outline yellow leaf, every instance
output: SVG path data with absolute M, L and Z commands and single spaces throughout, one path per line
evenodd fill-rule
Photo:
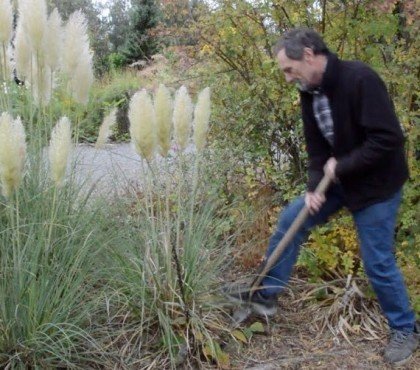
M 229 355 L 222 350 L 220 346 L 216 341 L 212 340 L 208 341 L 203 347 L 202 351 L 207 360 L 213 360 L 217 362 L 218 366 L 222 369 L 229 369 L 230 367 L 230 360 Z
M 218 352 L 217 362 L 219 366 L 223 369 L 230 369 L 230 359 L 229 354 L 228 354 L 224 352 L 220 352 L 219 354 Z
M 262 323 L 260 322 L 255 322 L 248 328 L 254 333 L 264 333 L 265 331 Z
M 248 342 L 246 337 L 244 333 L 240 330 L 233 330 L 231 334 L 238 340 L 244 343 L 246 343 Z
M 173 325 L 176 326 L 184 326 L 186 323 L 186 318 L 182 316 L 175 318 L 172 322 Z
M 209 360 L 214 357 L 213 355 L 213 351 L 209 344 L 207 344 L 203 346 L 202 351 L 203 355 L 205 356 L 207 360 Z
M 197 330 L 194 330 L 193 328 L 193 333 L 194 337 L 197 341 L 202 342 L 204 339 L 204 337 L 201 331 Z

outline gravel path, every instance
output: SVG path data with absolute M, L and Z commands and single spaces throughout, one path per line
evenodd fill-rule
M 116 195 L 123 190 L 130 186 L 138 185 L 141 177 L 141 159 L 134 150 L 129 143 L 120 143 L 118 144 L 108 144 L 102 149 L 96 149 L 93 145 L 85 144 L 81 144 L 77 146 L 73 153 L 73 159 L 78 180 L 88 186 L 95 186 L 95 190 L 103 194 Z
M 107 144 L 103 149 L 96 149 L 92 144 L 78 144 L 73 153 L 73 164 L 75 167 L 77 180 L 88 187 L 95 186 L 95 192 L 111 197 L 114 196 L 119 196 L 131 188 L 138 189 L 142 184 L 143 175 L 141 158 L 135 151 L 130 143 L 118 143 L 116 144 Z M 187 156 L 195 151 L 194 146 L 189 145 L 184 152 Z M 159 169 L 159 161 L 163 159 L 158 155 L 155 160 Z M 175 149 L 171 149 L 169 156 L 175 155 Z

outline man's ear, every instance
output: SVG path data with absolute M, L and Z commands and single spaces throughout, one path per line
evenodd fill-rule
M 306 62 L 310 62 L 312 61 L 314 57 L 314 53 L 312 49 L 308 47 L 305 47 L 303 50 L 303 58 Z

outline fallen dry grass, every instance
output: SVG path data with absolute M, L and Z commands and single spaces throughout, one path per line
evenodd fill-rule
M 308 300 L 308 293 L 312 290 L 310 286 L 300 281 L 293 281 L 291 290 L 286 291 L 279 299 L 279 308 L 277 316 L 268 321 L 257 317 L 250 317 L 243 327 L 248 327 L 257 321 L 263 323 L 264 333 L 254 335 L 247 344 L 229 341 L 224 349 L 229 353 L 231 361 L 231 369 L 265 370 L 284 369 L 297 369 L 301 370 L 318 369 L 348 369 L 385 370 L 394 368 L 384 362 L 381 353 L 387 342 L 387 332 L 382 315 L 376 319 L 380 324 L 375 329 L 374 334 L 364 331 L 347 330 L 344 337 L 340 331 L 329 330 L 340 322 L 337 315 L 340 310 L 334 311 L 334 315 L 330 315 L 334 302 L 330 307 L 321 305 Z M 420 354 L 418 350 L 414 357 L 404 366 L 398 369 L 411 370 L 420 369 Z M 372 300 L 364 298 L 365 309 L 376 315 L 377 306 Z M 324 323 L 328 319 L 330 327 Z M 348 324 L 353 324 L 348 317 Z M 367 314 L 361 312 L 362 317 Z

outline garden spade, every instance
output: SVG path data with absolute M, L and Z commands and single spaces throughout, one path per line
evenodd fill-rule
M 299 213 L 285 234 L 264 264 L 261 271 L 252 282 L 250 288 L 249 300 L 247 302 L 243 302 L 240 307 L 235 310 L 232 315 L 232 319 L 235 325 L 238 325 L 247 319 L 253 311 L 250 301 L 254 293 L 258 288 L 260 286 L 261 282 L 266 275 L 276 263 L 279 259 L 286 247 L 290 242 L 306 220 L 309 214 L 309 210 L 305 205 Z M 331 181 L 330 177 L 324 175 L 324 176 L 318 185 L 315 192 L 322 194 L 324 194 L 329 186 Z

